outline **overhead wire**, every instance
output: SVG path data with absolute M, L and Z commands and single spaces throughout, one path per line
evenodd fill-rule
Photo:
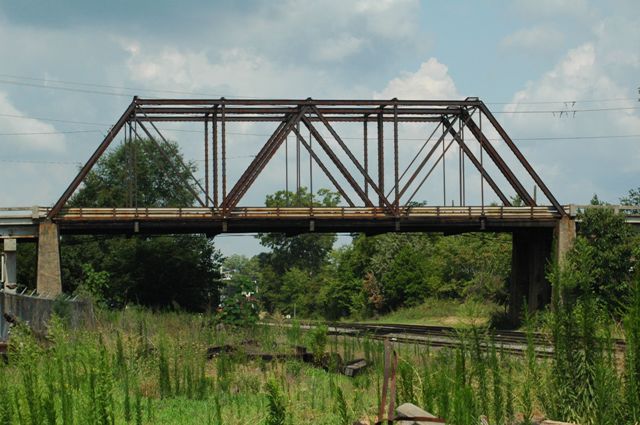
M 122 93 L 93 90 L 74 89 L 73 87 L 53 86 L 49 84 L 58 84 L 75 86 L 103 88 L 117 90 L 128 90 L 134 92 L 166 93 L 197 96 L 256 99 L 255 96 L 234 95 L 217 93 L 204 93 L 200 92 L 154 88 L 151 89 L 147 88 L 112 85 L 97 83 L 91 83 L 75 81 L 17 75 L 0 73 L 0 83 L 18 85 L 37 88 L 66 90 L 71 91 L 77 91 L 83 93 L 111 95 L 132 97 L 134 93 Z M 628 101 L 635 101 L 639 99 L 628 97 L 621 97 L 619 98 L 589 99 L 567 99 L 536 101 L 486 101 L 485 104 L 496 105 L 506 105 L 510 104 L 523 105 L 548 104 L 560 104 L 597 103 Z M 36 81 L 44 84 L 26 83 L 23 81 Z M 24 80 L 22 81 L 10 81 L 12 80 Z

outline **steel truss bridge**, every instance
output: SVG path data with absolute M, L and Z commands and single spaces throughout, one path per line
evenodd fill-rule
M 5 208 L 0 213 L 0 238 L 9 239 L 38 239 L 38 291 L 53 294 L 60 291 L 59 234 L 150 234 L 203 233 L 211 236 L 222 233 L 279 232 L 291 235 L 310 232 L 444 232 L 495 231 L 510 232 L 514 234 L 512 290 L 513 309 L 517 314 L 522 296 L 528 296 L 530 309 L 547 302 L 551 292 L 544 284 L 544 266 L 551 253 L 551 239 L 556 239 L 558 256 L 566 252 L 575 233 L 575 208 L 561 205 L 486 105 L 476 97 L 462 100 L 395 100 L 233 99 L 144 99 L 135 97 L 52 208 Z M 66 205 L 116 139 L 125 152 L 122 186 L 127 188 L 128 200 L 119 205 Z M 175 188 L 189 191 L 196 203 L 160 208 L 156 205 L 144 205 L 138 195 L 135 149 L 128 148 L 142 139 L 163 161 L 157 165 Z M 197 168 L 176 156 L 167 135 L 166 122 L 195 133 L 200 145 Z M 322 206 L 314 197 L 314 184 L 339 193 L 341 202 L 335 207 Z M 266 128 L 262 143 L 241 144 L 236 128 Z M 263 207 L 263 200 L 277 185 L 286 192 L 286 202 L 278 207 Z M 289 202 L 289 196 L 300 192 L 304 182 L 312 197 L 308 205 L 296 206 Z M 246 166 L 230 162 L 233 149 L 252 154 Z M 631 221 L 638 220 L 638 208 L 621 207 Z M 273 175 L 281 177 L 282 184 L 274 184 Z

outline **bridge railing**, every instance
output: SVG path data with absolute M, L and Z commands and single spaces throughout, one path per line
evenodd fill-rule
M 587 209 L 612 209 L 615 214 L 624 214 L 627 222 L 628 223 L 636 225 L 640 225 L 640 205 L 592 205 L 571 205 L 569 210 L 571 216 L 575 216 L 580 213 L 584 213 Z
M 530 219 L 534 220 L 555 219 L 561 215 L 552 207 L 458 206 L 451 207 L 437 206 L 427 206 L 425 207 L 405 207 L 395 211 L 377 207 L 238 207 L 227 211 L 217 208 L 83 208 L 64 208 L 56 218 L 61 221 L 124 220 L 208 219 L 220 219 L 224 218 L 239 219 L 276 219 L 280 218 L 297 219 L 307 219 L 311 218 L 326 219 L 371 219 L 396 217 L 413 218 L 431 218 L 454 219 L 463 218 L 472 219 L 476 218 L 515 219 Z

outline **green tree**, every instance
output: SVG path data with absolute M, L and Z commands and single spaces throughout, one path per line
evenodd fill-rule
M 211 240 L 199 235 L 112 237 L 98 236 L 67 236 L 62 238 L 61 248 L 63 280 L 65 290 L 70 292 L 87 285 L 90 292 L 99 290 L 99 298 L 107 305 L 117 307 L 130 303 L 159 307 L 178 306 L 187 309 L 200 311 L 218 305 L 220 253 L 215 248 Z M 164 167 L 165 159 L 150 140 L 137 140 L 126 144 L 121 144 L 105 154 L 87 176 L 83 185 L 70 201 L 70 206 L 85 207 L 109 207 L 135 205 L 143 207 L 192 206 L 196 199 L 189 189 L 186 179 L 189 171 L 181 169 L 177 176 L 173 171 L 176 167 Z M 170 142 L 163 146 L 177 164 L 183 159 L 176 143 Z M 108 272 L 107 281 L 102 274 L 96 282 L 96 273 Z M 196 168 L 192 162 L 186 165 L 192 171 Z M 135 157 L 135 166 L 131 163 Z
M 319 271 L 336 241 L 336 234 L 307 234 L 292 236 L 282 233 L 262 233 L 257 236 L 261 244 L 271 250 L 267 260 L 277 273 L 282 274 L 288 269 L 296 267 L 313 272 Z M 320 189 L 314 197 L 304 186 L 297 192 L 278 191 L 271 195 L 267 195 L 265 202 L 266 207 L 335 207 L 340 201 L 339 195 L 326 189 Z
M 336 240 L 336 234 L 305 234 L 293 236 L 282 233 L 262 233 L 257 236 L 261 244 L 271 250 L 258 256 L 261 269 L 260 285 L 262 289 L 260 293 L 260 298 L 264 306 L 269 310 L 279 309 L 288 312 L 293 310 L 293 304 L 300 308 L 301 314 L 309 314 L 312 310 L 316 310 L 314 298 L 318 294 L 309 287 L 312 285 L 317 288 L 321 287 L 322 281 L 320 275 L 334 244 Z M 338 194 L 326 189 L 320 189 L 316 194 L 312 194 L 303 186 L 298 192 L 278 191 L 266 197 L 265 203 L 267 207 L 334 207 L 339 204 L 340 198 Z
M 630 189 L 627 195 L 619 200 L 622 205 L 632 205 L 636 206 L 640 205 L 640 187 L 636 188 L 638 189 Z
M 576 271 L 582 275 L 580 287 L 575 288 L 576 296 L 589 292 L 593 292 L 599 300 L 612 309 L 617 309 L 621 301 L 628 295 L 632 272 L 638 261 L 634 254 L 638 241 L 637 236 L 631 227 L 625 221 L 624 215 L 615 213 L 612 208 L 594 208 L 587 210 L 579 216 L 580 220 L 577 239 L 573 249 L 569 255 L 569 259 Z

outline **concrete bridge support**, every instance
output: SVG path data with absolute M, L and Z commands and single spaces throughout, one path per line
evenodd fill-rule
M 58 225 L 50 221 L 44 221 L 39 224 L 38 235 L 37 283 L 37 293 L 44 297 L 54 298 L 62 293 L 59 240 Z
M 555 229 L 534 228 L 518 230 L 513 232 L 512 247 L 512 266 L 510 292 L 509 315 L 510 321 L 515 324 L 520 323 L 525 303 L 529 312 L 539 310 L 551 302 L 552 289 L 546 275 L 548 266 L 552 260 L 562 265 L 576 237 L 576 230 L 575 219 L 568 217 L 564 217 L 558 221 Z
M 2 259 L 3 263 L 1 268 L 3 273 L 2 280 L 4 283 L 4 291 L 7 293 L 15 293 L 17 285 L 17 248 L 16 239 L 3 239 L 3 251 L 4 253 Z

